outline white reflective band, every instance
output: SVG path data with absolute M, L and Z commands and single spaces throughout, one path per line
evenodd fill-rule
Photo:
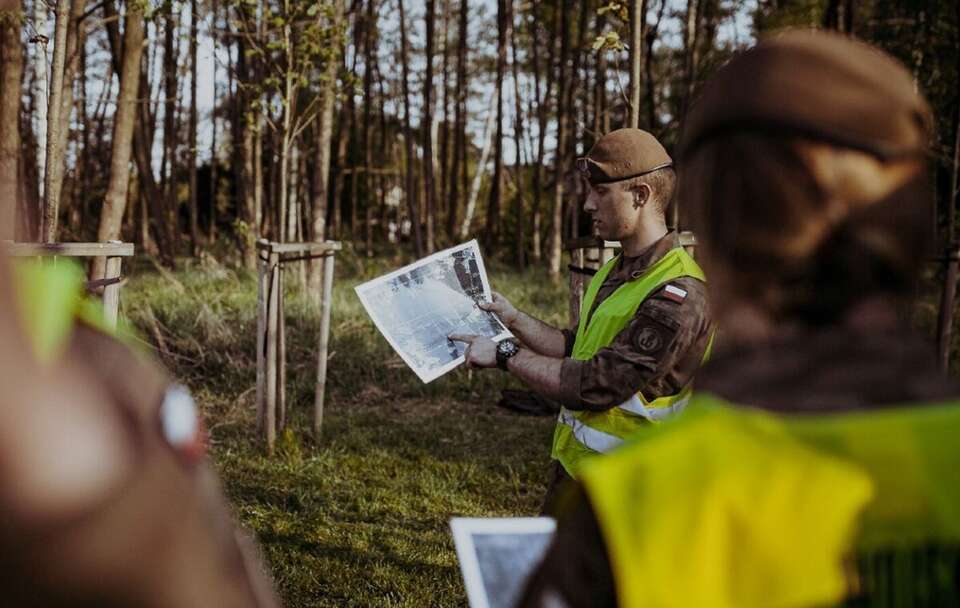
M 573 414 L 562 408 L 559 421 L 571 427 L 574 436 L 579 442 L 595 452 L 604 453 L 608 452 L 618 447 L 624 443 L 622 439 L 592 428 L 576 418 Z
M 176 447 L 182 447 L 196 440 L 199 427 L 197 407 L 188 388 L 182 385 L 174 384 L 167 388 L 160 410 L 161 423 L 164 436 L 170 444 Z
M 669 407 L 650 407 L 645 405 L 639 397 L 635 395 L 618 406 L 621 409 L 652 421 L 659 421 L 669 417 L 685 408 L 691 398 L 689 393 Z
M 665 286 L 665 291 L 674 294 L 684 299 L 687 295 L 687 291 L 669 284 Z

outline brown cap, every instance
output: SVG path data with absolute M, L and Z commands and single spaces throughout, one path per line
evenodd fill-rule
M 711 78 L 698 102 L 691 108 L 680 147 L 681 158 L 687 159 L 703 141 L 731 131 L 785 132 L 867 152 L 884 159 L 924 154 L 932 121 L 928 105 L 915 91 L 910 73 L 892 57 L 868 45 L 840 35 L 814 31 L 790 31 L 765 40 L 734 58 Z
M 591 183 L 607 183 L 637 177 L 672 165 L 673 161 L 659 141 L 650 133 L 639 129 L 625 128 L 610 132 L 599 139 L 586 156 L 577 160 L 577 167 Z

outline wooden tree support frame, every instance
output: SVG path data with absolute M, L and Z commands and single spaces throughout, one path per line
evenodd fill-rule
M 257 244 L 259 263 L 257 334 L 257 422 L 266 444 L 268 453 L 272 454 L 278 433 L 286 426 L 286 367 L 285 326 L 283 310 L 283 268 L 286 263 L 322 258 L 323 264 L 320 310 L 321 325 L 318 340 L 318 359 L 312 430 L 314 437 L 319 439 L 322 425 L 327 371 L 327 360 L 332 302 L 335 252 L 341 250 L 341 244 L 335 241 L 292 243 L 279 243 L 260 239 Z
M 40 257 L 105 258 L 104 275 L 87 283 L 88 290 L 99 291 L 102 287 L 102 297 L 105 319 L 110 326 L 116 328 L 119 314 L 120 291 L 122 286 L 122 258 L 134 256 L 134 244 L 117 241 L 109 241 L 105 243 L 20 243 L 7 241 L 1 246 L 7 255 L 15 257 Z
M 576 325 L 579 319 L 580 305 L 585 291 L 591 277 L 600 267 L 614 257 L 620 246 L 619 242 L 607 241 L 594 237 L 582 237 L 564 242 L 563 249 L 569 252 L 571 257 L 571 262 L 568 267 L 569 273 L 569 314 L 571 326 Z M 697 244 L 695 235 L 689 231 L 684 231 L 679 234 L 680 245 L 692 254 Z

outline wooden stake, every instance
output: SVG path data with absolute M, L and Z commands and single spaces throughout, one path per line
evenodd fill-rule
M 256 357 L 257 365 L 256 388 L 257 428 L 262 433 L 265 428 L 264 421 L 265 417 L 266 375 L 265 337 L 267 323 L 267 302 L 269 287 L 269 279 L 268 262 L 258 258 L 258 299 Z
M 103 293 L 103 302 L 104 312 L 108 325 L 112 328 L 116 328 L 118 319 L 119 310 L 120 282 L 105 286 Z M 105 266 L 104 279 L 111 279 L 120 278 L 122 265 L 122 257 L 107 257 Z M 110 241 L 109 244 L 120 244 L 120 241 Z
M 277 267 L 278 282 L 277 340 L 277 391 L 276 400 L 277 404 L 276 429 L 278 433 L 285 428 L 286 422 L 286 359 L 285 336 L 285 321 L 284 306 L 285 302 L 284 291 L 284 269 L 282 264 Z
M 278 375 L 277 371 L 277 339 L 279 304 L 279 277 L 278 266 L 279 254 L 271 250 L 268 257 L 269 295 L 267 306 L 266 359 L 266 393 L 264 419 L 264 428 L 268 454 L 272 454 L 276 438 L 277 388 Z
M 318 366 L 314 408 L 313 433 L 315 440 L 320 440 L 325 396 L 330 323 L 333 293 L 334 255 L 332 251 L 324 257 L 321 302 L 321 324 L 318 349 Z

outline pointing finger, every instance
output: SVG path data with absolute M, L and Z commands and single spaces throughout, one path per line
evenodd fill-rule
M 449 340 L 464 342 L 471 345 L 478 336 L 474 335 L 466 334 L 450 334 L 448 337 Z

